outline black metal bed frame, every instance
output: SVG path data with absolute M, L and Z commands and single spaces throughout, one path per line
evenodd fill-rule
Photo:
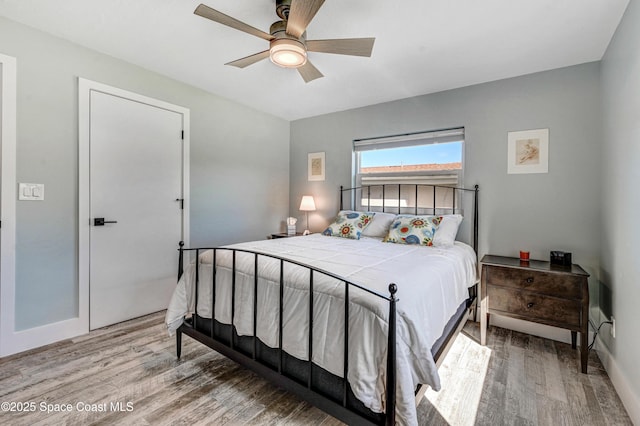
M 452 205 L 450 208 L 453 214 L 462 207 L 456 208 L 456 195 L 466 192 L 474 192 L 473 223 L 473 230 L 472 245 L 475 252 L 478 253 L 478 199 L 479 185 L 475 185 L 473 189 L 467 188 L 425 184 L 401 184 L 380 184 L 364 185 L 359 187 L 347 188 L 340 186 L 340 210 L 343 210 L 344 192 L 351 192 L 355 198 L 359 189 L 362 193 L 366 187 L 367 193 L 367 210 L 371 211 L 371 188 L 375 188 L 380 187 L 382 194 L 382 211 L 387 213 L 387 207 L 385 203 L 387 199 L 385 195 L 386 189 L 390 187 L 397 188 L 398 192 L 398 204 L 396 214 L 402 214 L 401 199 L 403 186 L 415 187 L 415 205 L 413 214 L 418 215 L 420 209 L 426 210 L 432 209 L 432 215 L 437 215 L 437 210 L 443 208 L 447 209 L 450 207 L 438 207 L 437 202 L 437 190 L 440 189 L 452 192 Z M 418 201 L 420 188 L 432 188 L 432 195 L 433 207 L 428 208 L 426 207 L 420 208 Z M 352 199 L 352 205 L 356 202 Z M 412 207 L 405 207 L 406 210 Z
M 241 249 L 212 247 L 208 248 L 184 248 L 184 244 L 181 240 L 179 247 L 178 281 L 183 276 L 184 252 L 195 252 L 195 306 L 193 316 L 185 321 L 176 331 L 177 357 L 181 357 L 181 346 L 183 333 L 237 362 L 278 386 L 294 394 L 331 415 L 350 425 L 369 424 L 395 425 L 396 371 L 396 320 L 397 286 L 393 283 L 389 284 L 389 297 L 351 282 L 331 272 L 273 255 Z M 349 368 L 348 356 L 349 338 L 349 288 L 356 288 L 389 302 L 389 330 L 387 344 L 387 363 L 385 413 L 375 421 L 350 407 L 348 396 L 350 389 L 347 379 Z M 314 369 L 322 369 L 313 363 L 313 314 L 314 274 L 321 274 L 335 279 L 344 283 L 344 371 L 341 379 L 342 397 L 338 400 L 315 390 L 313 381 Z M 286 263 L 309 269 L 309 311 L 307 376 L 305 381 L 288 376 L 283 370 L 283 361 L 285 356 L 289 356 L 283 349 L 283 321 L 285 280 L 283 271 Z M 276 365 L 272 365 L 259 358 L 257 346 L 263 343 L 257 337 L 258 278 L 258 264 L 260 258 L 269 258 L 279 260 L 279 314 L 277 360 Z M 236 303 L 236 253 L 246 253 L 254 255 L 253 310 L 253 332 L 249 351 L 237 347 L 238 338 L 233 325 Z M 231 281 L 231 323 L 227 337 L 216 331 L 215 307 L 216 297 L 216 261 L 219 251 L 232 252 Z M 213 250 L 212 271 L 212 319 L 207 319 L 197 316 L 200 253 L 208 250 Z M 438 365 L 469 316 L 468 310 L 476 297 L 474 292 L 467 303 L 467 313 L 458 320 L 453 331 L 446 339 L 434 357 Z M 478 215 L 478 185 L 473 189 L 445 187 L 454 191 L 454 201 L 456 191 L 474 191 L 474 215 L 473 246 L 477 255 Z M 210 333 L 206 334 L 197 328 L 200 321 L 210 322 Z M 362 187 L 344 189 L 341 185 L 340 190 L 340 208 L 343 208 L 343 194 L 348 191 L 362 190 Z M 441 186 L 425 185 L 434 187 L 434 202 L 436 188 Z M 416 395 L 421 391 L 420 386 L 416 390 Z

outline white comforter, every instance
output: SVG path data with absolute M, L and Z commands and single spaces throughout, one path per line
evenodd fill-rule
M 440 380 L 431 352 L 431 348 L 458 307 L 468 296 L 467 288 L 476 282 L 476 255 L 468 245 L 457 242 L 451 248 L 441 248 L 383 243 L 378 240 L 364 237 L 358 241 L 315 234 L 309 236 L 241 243 L 229 247 L 273 254 L 334 273 L 352 282 L 387 296 L 389 283 L 397 283 L 397 383 L 396 414 L 399 424 L 417 424 L 414 390 L 418 383 L 429 385 L 436 390 L 440 390 Z M 374 412 L 384 412 L 388 316 L 388 302 L 351 286 L 350 290 L 349 357 L 348 380 L 356 397 Z M 344 283 L 316 273 L 314 277 L 314 322 L 313 362 L 338 376 L 343 377 Z M 307 361 L 308 300 L 309 271 L 304 268 L 285 263 L 285 274 L 283 347 L 289 354 Z M 258 322 L 257 335 L 269 347 L 278 347 L 279 260 L 259 256 Z M 236 260 L 236 306 L 234 323 L 240 335 L 253 335 L 253 293 L 254 255 L 238 252 Z M 166 314 L 166 322 L 170 332 L 175 331 L 187 313 L 193 313 L 195 269 L 191 264 L 177 285 Z M 217 258 L 215 318 L 222 323 L 231 324 L 231 252 L 218 250 Z M 211 319 L 211 251 L 201 255 L 198 315 Z

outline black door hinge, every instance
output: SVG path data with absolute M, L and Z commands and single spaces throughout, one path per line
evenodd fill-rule
M 184 130 L 182 130 L 181 133 L 181 139 L 184 140 Z
M 179 201 L 180 203 L 180 209 L 184 210 L 184 199 L 182 198 L 178 198 L 174 201 Z

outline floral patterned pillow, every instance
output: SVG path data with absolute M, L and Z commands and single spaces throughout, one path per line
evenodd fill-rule
M 368 212 L 346 211 L 340 211 L 337 217 L 333 223 L 323 231 L 323 235 L 340 237 L 354 239 L 360 239 L 361 233 L 369 224 L 376 213 Z
M 432 246 L 433 242 L 434 236 L 442 220 L 442 216 L 425 216 L 403 215 L 398 215 L 390 227 L 388 235 L 384 240 L 386 242 L 405 244 L 412 244 L 428 246 Z

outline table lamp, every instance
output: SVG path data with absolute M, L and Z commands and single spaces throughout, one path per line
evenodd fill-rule
M 311 211 L 315 211 L 316 209 L 314 200 L 312 196 L 308 195 L 304 195 L 302 198 L 299 210 L 301 211 L 305 211 L 306 213 L 306 228 L 303 234 L 303 235 L 307 235 L 310 234 L 308 223 L 308 212 Z

